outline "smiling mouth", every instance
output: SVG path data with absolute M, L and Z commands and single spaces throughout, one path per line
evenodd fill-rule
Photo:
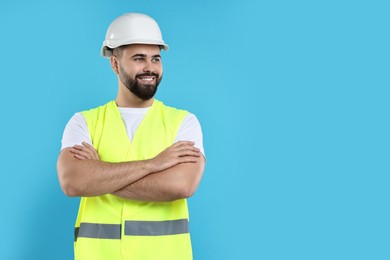
M 154 73 L 145 73 L 136 76 L 137 79 L 144 84 L 156 84 L 158 77 L 158 75 Z
M 140 77 L 137 77 L 138 79 L 144 82 L 145 82 L 149 83 L 154 81 L 155 79 L 155 77 L 153 76 L 144 76 Z

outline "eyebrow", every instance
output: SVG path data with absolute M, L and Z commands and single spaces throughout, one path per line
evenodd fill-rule
M 132 56 L 132 58 L 139 57 L 143 57 L 144 58 L 148 56 L 145 54 L 136 54 Z M 157 55 L 153 55 L 152 58 L 161 58 L 161 55 L 159 54 L 155 54 Z

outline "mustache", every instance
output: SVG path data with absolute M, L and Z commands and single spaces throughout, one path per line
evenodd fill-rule
M 138 74 L 137 73 L 136 78 L 146 76 L 153 76 L 157 78 L 159 78 L 159 74 L 154 73 L 150 72 L 151 73 L 146 73 Z

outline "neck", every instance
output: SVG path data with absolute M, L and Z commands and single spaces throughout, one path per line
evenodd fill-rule
M 136 96 L 130 91 L 127 88 L 123 87 L 119 87 L 117 96 L 115 101 L 118 107 L 125 107 L 140 108 L 144 108 L 152 106 L 154 99 L 155 98 L 152 98 L 148 100 L 143 100 Z

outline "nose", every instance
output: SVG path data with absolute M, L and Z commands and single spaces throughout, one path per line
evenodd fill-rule
M 147 60 L 146 59 L 145 64 L 143 71 L 146 72 L 153 73 L 155 72 L 155 68 L 153 62 L 149 60 Z

